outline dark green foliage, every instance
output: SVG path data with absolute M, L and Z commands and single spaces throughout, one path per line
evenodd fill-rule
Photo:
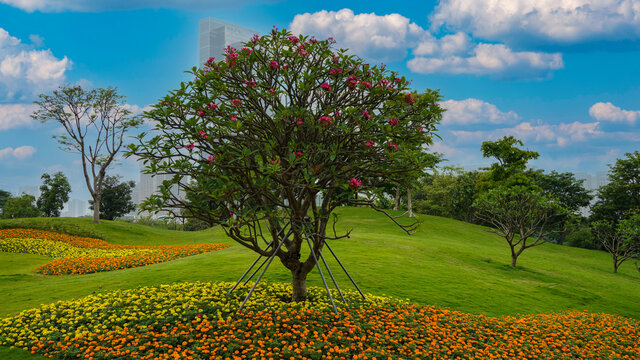
M 625 158 L 617 160 L 615 164 L 610 165 L 609 178 L 610 182 L 599 189 L 597 195 L 597 201 L 591 209 L 593 221 L 604 220 L 616 222 L 620 221 L 628 211 L 635 209 L 640 209 L 640 152 L 636 151 L 632 153 L 626 153 Z
M 572 214 L 577 214 L 578 210 L 589 205 L 593 197 L 584 187 L 584 180 L 580 180 L 576 179 L 573 173 L 559 173 L 554 170 L 549 173 L 545 173 L 541 171 L 531 171 L 527 174 L 533 178 L 535 185 L 541 188 L 544 193 L 557 199 L 563 207 L 569 210 Z
M 71 190 L 69 183 L 65 175 L 61 172 L 57 172 L 52 176 L 45 172 L 41 177 L 43 184 L 40 188 L 41 193 L 39 198 L 37 200 L 37 206 L 45 217 L 59 217 L 64 205 L 69 199 L 69 194 Z
M 132 200 L 132 192 L 135 185 L 135 181 L 128 181 L 120 182 L 121 176 L 117 175 L 118 176 L 106 176 L 103 181 L 100 208 L 100 218 L 108 220 L 113 220 L 118 217 L 125 215 L 135 210 L 136 206 Z M 90 208 L 93 211 L 93 200 L 89 200 Z
M 472 204 L 477 191 L 476 186 L 481 173 L 477 171 L 468 172 L 464 171 L 460 168 L 448 167 L 444 167 L 441 172 L 437 171 L 430 175 L 424 177 L 422 182 L 416 190 L 415 201 L 416 212 L 439 216 L 449 217 L 470 222 L 474 220 Z
M 10 197 L 6 202 L 2 210 L 0 217 L 4 219 L 10 219 L 32 217 L 36 217 L 41 216 L 41 212 L 35 205 L 35 197 L 31 195 L 27 194 L 23 194 L 18 197 Z
M 594 221 L 591 225 L 594 236 L 600 243 L 604 249 L 611 254 L 613 262 L 613 272 L 616 273 L 620 265 L 626 260 L 640 256 L 640 212 L 634 211 L 628 211 L 623 218 L 616 223 L 608 220 L 602 220 Z
M 566 234 L 564 244 L 570 246 L 583 248 L 588 249 L 598 249 L 600 246 L 596 243 L 596 239 L 595 239 L 591 230 L 588 226 L 581 226 L 568 229 Z
M 2 209 L 7 200 L 11 197 L 11 193 L 7 191 L 0 189 L 0 209 Z

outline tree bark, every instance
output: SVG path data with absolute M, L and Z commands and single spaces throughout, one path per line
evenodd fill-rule
M 300 265 L 297 270 L 292 270 L 292 284 L 293 288 L 292 295 L 292 302 L 303 302 L 307 300 L 307 290 L 306 281 L 307 273 L 305 273 Z
M 397 185 L 395 199 L 393 210 L 398 210 L 400 201 L 400 185 Z
M 97 223 L 96 224 L 100 223 L 100 209 L 101 195 L 100 193 L 96 193 L 93 200 L 94 200 L 93 205 L 93 223 Z
M 408 213 L 408 217 L 415 217 L 413 216 L 412 205 L 412 197 L 411 188 L 408 188 L 407 191 L 407 199 Z
M 512 254 L 511 267 L 516 267 L 516 264 L 518 256 L 516 254 Z

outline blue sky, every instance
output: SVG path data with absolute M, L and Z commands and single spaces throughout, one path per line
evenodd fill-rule
M 412 80 L 414 89 L 440 88 L 447 111 L 434 148 L 453 163 L 470 169 L 490 163 L 480 155 L 480 142 L 511 134 L 524 141 L 525 147 L 542 154 L 532 165 L 547 170 L 593 173 L 606 170 L 608 165 L 628 152 L 640 149 L 640 37 L 640 0 L 464 0 L 375 2 L 369 1 L 308 1 L 193 0 L 0 0 L 0 189 L 16 192 L 27 186 L 39 186 L 42 172 L 63 171 L 70 179 L 74 198 L 88 199 L 77 154 L 63 153 L 51 137 L 61 131 L 55 125 L 35 123 L 29 117 L 37 94 L 51 91 L 61 84 L 74 83 L 97 87 L 116 86 L 134 109 L 153 103 L 186 78 L 183 72 L 198 62 L 198 20 L 211 16 L 265 33 L 274 26 L 320 37 L 334 37 L 339 44 L 373 63 L 383 62 Z M 112 172 L 137 181 L 137 164 L 125 158 Z

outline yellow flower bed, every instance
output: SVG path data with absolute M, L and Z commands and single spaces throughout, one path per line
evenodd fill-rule
M 125 256 L 143 253 L 150 253 L 158 251 L 153 249 L 112 249 L 90 248 L 83 248 L 75 246 L 59 241 L 44 239 L 0 238 L 0 251 L 44 255 L 55 259 L 70 258 L 96 258 Z

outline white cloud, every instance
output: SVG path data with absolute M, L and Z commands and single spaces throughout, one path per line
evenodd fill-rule
M 44 43 L 44 38 L 36 34 L 32 34 L 28 36 L 30 40 L 34 46 L 39 47 L 43 45 Z
M 635 123 L 636 120 L 640 120 L 640 111 L 636 111 L 624 110 L 614 105 L 610 102 L 598 102 L 591 106 L 589 110 L 589 114 L 594 118 L 601 121 L 622 122 L 627 122 L 631 124 Z
M 0 131 L 7 130 L 15 127 L 26 126 L 30 126 L 33 122 L 31 115 L 37 106 L 33 104 L 0 104 Z
M 520 118 L 518 114 L 513 111 L 503 112 L 499 110 L 496 106 L 478 99 L 471 98 L 463 100 L 448 100 L 441 103 L 441 106 L 447 110 L 443 115 L 442 125 L 457 124 L 502 124 L 515 122 Z
M 418 45 L 425 36 L 429 36 L 427 32 L 404 16 L 398 14 L 378 15 L 374 13 L 356 15 L 351 9 L 343 9 L 337 12 L 323 10 L 318 12 L 301 14 L 295 16 L 289 27 L 294 34 L 314 35 L 320 38 L 334 37 L 339 47 L 348 48 L 354 53 L 374 60 L 387 61 L 403 60 L 407 54 L 407 49 Z
M 437 73 L 491 75 L 502 78 L 532 78 L 541 79 L 546 78 L 550 75 L 551 71 L 563 68 L 564 64 L 560 53 L 552 53 L 521 51 L 513 51 L 508 47 L 502 44 L 491 44 L 481 43 L 476 45 L 468 55 L 464 56 L 453 55 L 447 56 L 424 57 L 420 56 L 409 60 L 407 64 L 408 68 L 414 72 L 426 74 Z
M 0 27 L 0 101 L 16 99 L 24 100 L 37 94 L 55 88 L 66 80 L 65 71 L 71 68 L 71 62 L 66 56 L 60 60 L 54 56 L 50 50 L 35 50 L 26 45 L 22 44 L 20 40 L 12 36 L 5 30 Z
M 0 3 L 4 3 L 29 12 L 37 11 L 48 12 L 77 11 L 75 12 L 90 12 L 150 8 L 171 8 L 197 10 L 213 9 L 217 9 L 221 7 L 236 7 L 243 4 L 254 2 L 250 0 L 236 0 L 232 1 L 228 0 L 0 0 Z
M 584 141 L 590 138 L 600 136 L 603 134 L 598 128 L 599 122 L 585 123 L 575 122 L 571 123 L 551 124 L 523 122 L 514 127 L 498 129 L 489 131 L 452 131 L 458 141 L 463 143 L 472 141 L 489 140 L 494 140 L 506 136 L 513 136 L 524 141 L 533 141 L 537 143 L 555 143 L 559 146 L 565 146 L 571 143 Z
M 442 0 L 430 17 L 434 29 L 444 26 L 449 29 L 462 30 L 472 34 L 476 37 L 497 41 L 516 41 L 520 38 L 537 39 L 549 42 L 572 43 L 587 41 L 636 39 L 640 38 L 640 2 L 636 0 L 472 0 Z
M 35 153 L 36 149 L 31 146 L 21 146 L 16 148 L 8 147 L 0 150 L 0 159 L 12 157 L 17 159 L 22 160 L 29 157 Z

